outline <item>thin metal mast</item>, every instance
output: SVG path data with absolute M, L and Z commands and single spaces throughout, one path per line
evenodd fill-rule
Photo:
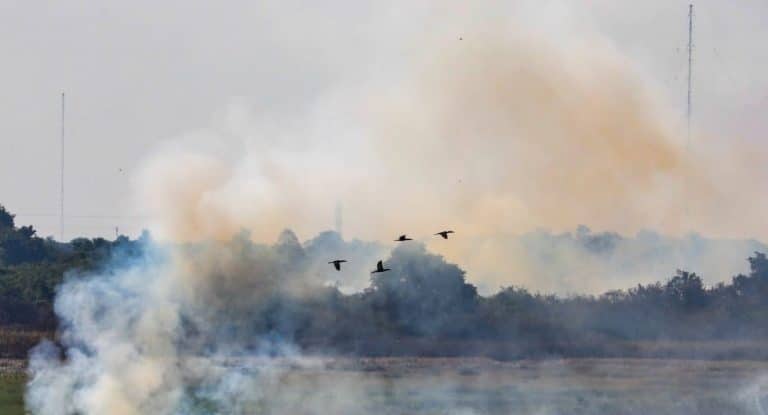
M 687 124 L 686 152 L 690 153 L 691 141 L 691 127 L 692 105 L 692 65 L 693 43 L 693 26 L 694 8 L 693 4 L 689 4 L 688 41 L 688 59 L 687 94 L 686 120 Z M 690 196 L 688 193 L 688 181 L 687 176 L 684 180 L 685 195 L 683 201 L 685 217 L 687 224 L 690 225 L 690 204 L 687 202 Z
M 60 218 L 60 240 L 64 243 L 64 170 L 64 164 L 65 158 L 64 154 L 65 134 L 65 93 L 61 92 L 61 128 L 60 169 Z
M 690 147 L 691 126 L 692 104 L 692 64 L 693 42 L 693 26 L 694 8 L 693 4 L 689 4 L 688 45 L 688 65 L 687 88 L 687 140 L 686 145 Z

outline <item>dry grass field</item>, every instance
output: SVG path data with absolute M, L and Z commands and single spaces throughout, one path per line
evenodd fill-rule
M 246 402 L 242 413 L 265 414 L 440 414 L 453 415 L 508 414 L 543 415 L 570 414 L 703 414 L 763 414 L 768 404 L 768 362 L 640 359 L 579 359 L 501 362 L 480 358 L 391 358 L 345 359 L 311 359 L 309 364 L 286 365 L 262 374 L 262 380 L 255 383 L 252 400 Z M 0 383 L 0 414 L 23 414 L 22 395 L 24 377 L 18 375 L 19 365 L 7 370 Z M 201 402 L 199 413 L 229 413 L 221 408 Z
M 315 384 L 314 390 L 324 391 L 324 384 L 337 384 L 358 402 L 340 409 L 364 405 L 372 413 L 405 414 L 756 414 L 763 414 L 762 405 L 768 405 L 768 382 L 764 389 L 761 384 L 768 373 L 768 363 L 745 361 L 705 361 L 634 359 L 586 359 L 500 362 L 484 359 L 383 359 L 336 360 L 324 365 L 322 370 L 288 373 L 286 377 L 294 377 L 287 384 Z

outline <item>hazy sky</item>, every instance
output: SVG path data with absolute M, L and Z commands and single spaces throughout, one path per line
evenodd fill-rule
M 329 1 L 319 7 L 314 3 L 297 1 L 161 2 L 138 0 L 127 2 L 71 1 L 52 2 L 0 0 L 0 49 L 3 54 L 0 77 L 0 202 L 17 214 L 19 223 L 33 223 L 42 235 L 58 234 L 60 92 L 67 93 L 66 202 L 66 238 L 81 235 L 113 235 L 115 226 L 134 236 L 143 224 L 133 207 L 131 181 L 138 164 L 164 140 L 204 129 L 226 115 L 232 104 L 244 104 L 264 117 L 278 120 L 303 112 L 326 92 L 398 70 L 399 60 L 414 50 L 408 49 L 409 39 L 433 31 L 446 7 L 466 7 L 468 27 L 481 7 L 484 13 L 516 13 L 506 2 L 467 2 L 466 6 L 443 2 L 413 7 L 406 2 Z M 694 92 L 694 126 L 711 140 L 753 146 L 756 153 L 765 153 L 764 132 L 768 130 L 768 120 L 764 115 L 768 105 L 768 49 L 763 42 L 768 36 L 768 3 L 760 0 L 729 1 L 696 1 Z M 663 0 L 641 2 L 596 0 L 579 2 L 580 8 L 564 2 L 530 2 L 519 7 L 535 10 L 543 29 L 565 25 L 590 28 L 604 34 L 647 80 L 650 88 L 658 88 L 680 118 L 684 112 L 688 2 Z M 444 23 L 455 25 L 455 37 L 472 36 L 458 20 L 452 18 Z M 243 144 L 236 140 L 220 142 L 223 152 L 237 152 Z M 332 226 L 332 211 L 328 211 L 328 225 Z

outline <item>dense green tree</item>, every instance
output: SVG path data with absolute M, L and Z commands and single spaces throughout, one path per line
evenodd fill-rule
M 14 222 L 14 216 L 8 212 L 4 206 L 0 205 L 0 232 L 6 229 L 13 229 L 15 225 Z
M 406 332 L 416 334 L 459 333 L 465 330 L 461 325 L 461 321 L 476 308 L 478 299 L 477 288 L 465 281 L 465 272 L 455 265 L 448 263 L 440 256 L 427 253 L 425 245 L 413 243 L 401 245 L 394 250 L 390 259 L 386 262 L 392 271 L 376 274 L 372 279 L 369 293 L 373 306 L 381 309 Z
M 681 270 L 677 270 L 676 275 L 667 282 L 666 287 L 666 293 L 674 303 L 684 308 L 689 309 L 702 307 L 706 305 L 708 300 L 708 296 L 700 277 L 693 273 Z

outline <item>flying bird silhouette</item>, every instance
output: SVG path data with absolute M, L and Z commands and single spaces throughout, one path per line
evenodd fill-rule
M 377 264 L 376 270 L 375 270 L 370 273 L 378 273 L 385 272 L 391 270 L 388 268 L 384 268 L 383 263 L 380 259 Z
M 397 242 L 410 241 L 414 239 L 409 238 L 405 235 L 402 235 L 398 237 L 398 239 L 394 240 Z
M 435 234 L 435 235 L 439 235 L 444 239 L 448 239 L 448 235 L 454 233 L 454 231 L 450 230 L 445 230 L 447 231 L 442 231 Z
M 348 262 L 345 260 L 334 260 L 327 263 L 329 264 L 333 264 L 334 268 L 338 271 L 340 271 L 341 267 L 341 263 L 343 263 Z

